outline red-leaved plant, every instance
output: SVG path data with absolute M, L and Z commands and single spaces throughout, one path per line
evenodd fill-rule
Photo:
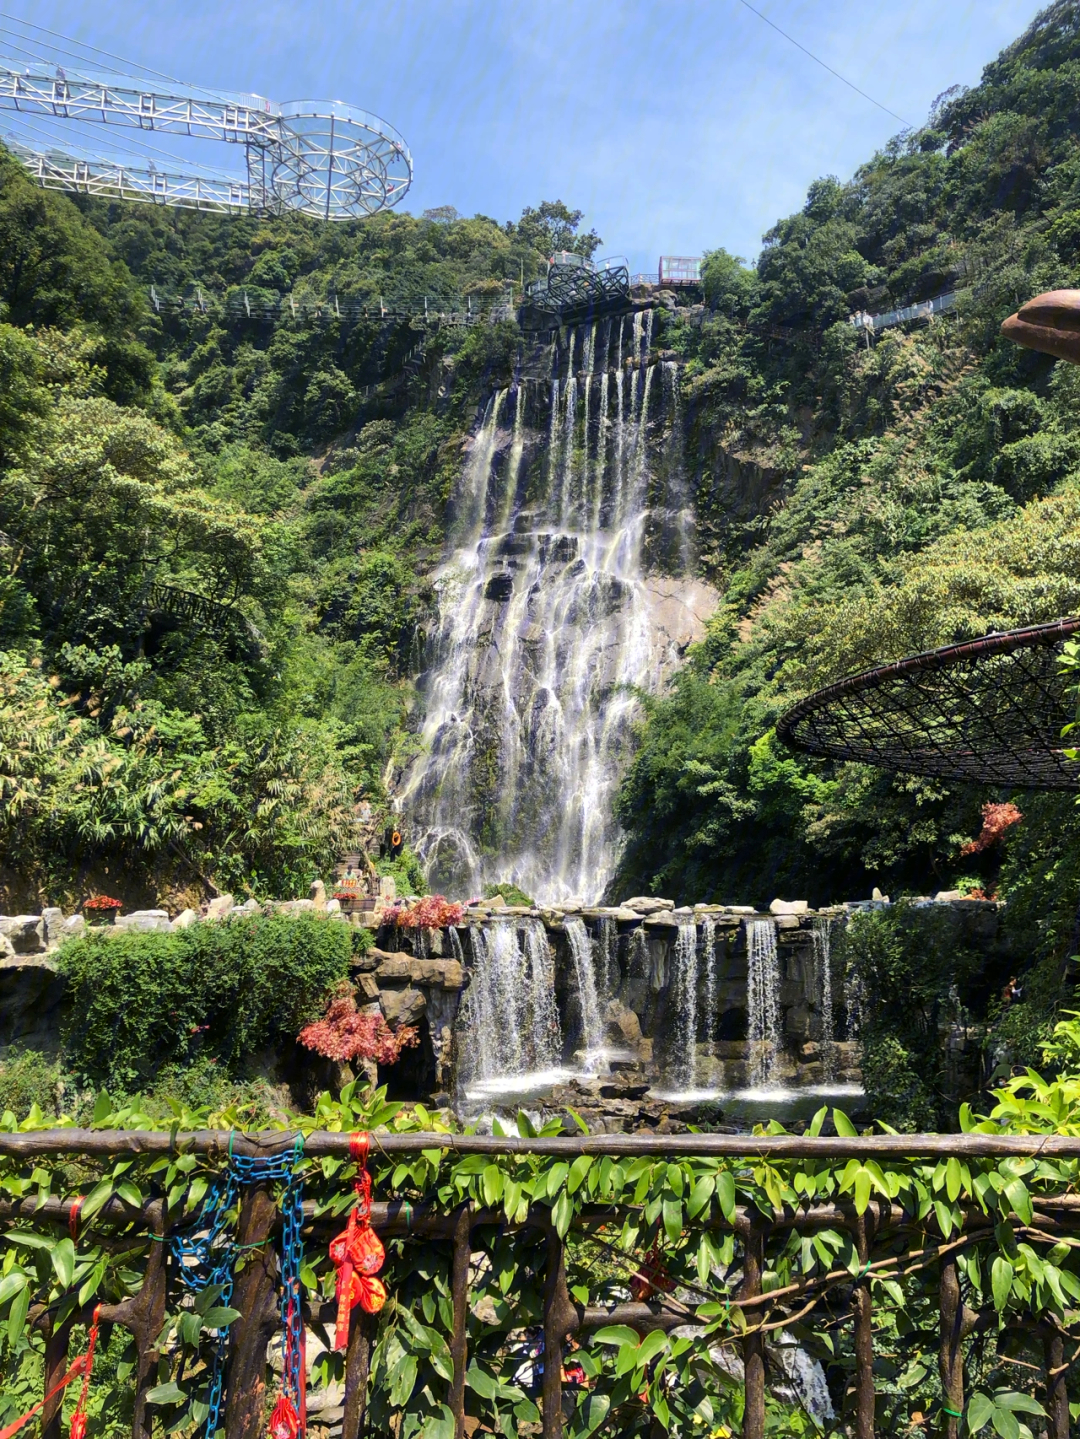
M 395 908 L 392 917 L 394 923 L 403 928 L 441 928 L 460 925 L 464 921 L 465 908 L 462 904 L 448 901 L 443 895 L 433 895 L 424 897 L 411 907 Z
M 353 990 L 344 982 L 333 994 L 322 1017 L 299 1031 L 298 1042 L 327 1058 L 341 1062 L 370 1059 L 381 1065 L 393 1065 L 404 1048 L 417 1046 L 419 1037 L 415 1026 L 400 1026 L 396 1032 L 390 1029 L 381 1013 L 362 1013 L 358 1011 Z
M 84 910 L 103 912 L 119 910 L 122 906 L 121 900 L 104 895 L 99 895 L 85 900 L 83 906 Z
M 983 827 L 977 838 L 964 844 L 960 852 L 963 856 L 982 852 L 998 839 L 1008 828 L 1017 823 L 1023 818 L 1021 811 L 1012 803 L 987 803 L 982 808 Z

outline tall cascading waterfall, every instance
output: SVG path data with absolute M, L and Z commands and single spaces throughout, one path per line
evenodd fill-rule
M 821 1018 L 821 1046 L 823 1075 L 827 1082 L 835 1077 L 837 1055 L 835 1039 L 831 963 L 831 931 L 832 921 L 829 916 L 816 915 L 814 919 L 812 933 L 815 979 Z
M 512 385 L 489 397 L 452 497 L 449 552 L 435 577 L 439 613 L 419 687 L 426 708 L 417 759 L 404 778 L 399 799 L 433 887 L 453 894 L 478 893 L 486 881 L 511 879 L 538 901 L 600 897 L 615 869 L 621 838 L 612 801 L 628 752 L 636 690 L 656 691 L 677 663 L 686 641 L 700 635 L 716 596 L 692 575 L 692 524 L 678 422 L 678 366 L 651 361 L 652 310 L 560 331 L 543 374 L 528 375 L 521 364 Z
M 693 1089 L 697 1068 L 698 1008 L 698 986 L 699 980 L 697 930 L 693 920 L 680 921 L 674 947 L 671 984 L 672 1024 L 672 1051 L 669 1069 L 669 1081 L 677 1090 Z
M 559 1018 L 555 1000 L 554 964 L 544 928 L 540 919 L 516 918 L 512 921 L 494 920 L 485 925 L 472 927 L 469 932 L 473 958 L 471 983 L 466 993 L 462 1018 L 470 1039 L 460 1062 L 463 1088 L 480 1088 L 495 1081 L 551 1070 L 559 1063 L 562 1048 Z
M 780 1017 L 780 974 L 776 926 L 772 919 L 754 919 L 747 924 L 748 970 L 747 1008 L 748 1012 L 748 1036 L 751 1046 L 752 1081 L 756 1087 L 774 1082 L 781 1048 Z
M 594 969 L 593 946 L 584 922 L 577 917 L 567 917 L 563 922 L 572 960 L 582 1026 L 581 1045 L 584 1052 L 584 1069 L 593 1071 L 600 1066 L 604 1035 Z

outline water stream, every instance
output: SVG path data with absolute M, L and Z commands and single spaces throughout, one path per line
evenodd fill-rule
M 555 999 L 553 960 L 541 920 L 525 918 L 470 927 L 469 935 L 473 958 L 472 981 L 464 999 L 463 1028 L 469 1039 L 461 1058 L 461 1080 L 466 1091 L 496 1092 L 502 1083 L 527 1075 L 545 1075 L 556 1072 L 561 1056 L 561 1030 Z
M 780 972 L 775 921 L 771 919 L 754 919 L 747 924 L 748 966 L 747 1008 L 748 1012 L 748 1038 L 751 1044 L 752 1083 L 758 1088 L 776 1083 L 781 1047 L 780 1020 Z
M 680 921 L 673 952 L 673 970 L 671 984 L 671 999 L 673 1011 L 673 1058 L 670 1068 L 670 1081 L 676 1090 L 694 1090 L 697 1068 L 698 1011 L 698 951 L 696 926 L 692 920 Z
M 604 1035 L 594 969 L 593 947 L 583 920 L 575 917 L 567 917 L 564 922 L 566 935 L 573 965 L 581 1020 L 581 1049 L 583 1053 L 582 1067 L 586 1073 L 595 1073 L 601 1064 Z
M 835 1040 L 831 964 L 831 917 L 819 915 L 814 917 L 812 933 L 815 979 L 821 1018 L 821 1036 L 820 1040 L 824 1080 L 829 1081 L 835 1078 L 837 1063 L 837 1053 Z
M 566 330 L 550 348 L 549 374 L 521 374 L 488 399 L 451 500 L 451 545 L 435 577 L 438 611 L 419 688 L 426 708 L 417 759 L 402 783 L 401 807 L 434 889 L 457 895 L 475 893 L 490 879 L 511 879 L 535 899 L 600 898 L 613 872 L 622 838 L 613 813 L 613 797 L 629 752 L 636 688 L 655 692 L 678 662 L 681 645 L 699 633 L 715 597 L 692 576 L 692 530 L 678 443 L 672 439 L 679 378 L 676 365 L 651 362 L 652 311 Z

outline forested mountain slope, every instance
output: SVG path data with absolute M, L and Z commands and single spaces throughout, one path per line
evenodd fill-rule
M 217 300 L 241 283 L 256 303 L 302 287 L 399 305 L 503 294 L 505 276 L 534 276 L 553 245 L 596 246 L 559 204 L 525 212 L 520 223 L 393 216 L 336 228 L 296 219 L 271 224 L 82 202 L 37 190 L 12 160 L 0 162 L 0 554 L 0 841 L 5 908 L 81 896 L 90 884 L 121 889 L 128 904 L 206 885 L 296 894 L 355 842 L 354 809 L 358 798 L 381 799 L 383 767 L 402 736 L 418 634 L 429 598 L 424 576 L 440 546 L 442 510 L 477 403 L 514 349 L 516 325 L 446 331 L 427 345 L 423 375 L 401 370 L 422 335 L 406 322 L 367 324 L 306 316 L 251 322 L 214 303 L 206 313 L 155 314 L 149 286 L 177 295 L 196 282 Z
M 432 608 L 428 576 L 444 541 L 444 508 L 481 403 L 512 374 L 523 338 L 513 322 L 430 333 L 416 322 L 260 315 L 263 302 L 308 295 L 404 308 L 493 299 L 536 275 L 553 248 L 599 244 L 562 205 L 543 205 L 510 224 L 442 212 L 326 227 L 301 219 L 260 222 L 70 199 L 40 192 L 7 160 L 0 172 L 0 463 L 3 845 L 9 893 L 74 892 L 118 867 L 149 896 L 196 883 L 294 891 L 350 841 L 357 797 L 382 798 L 390 760 L 409 754 L 412 686 Z M 781 891 L 823 902 L 882 889 L 922 891 L 961 879 L 996 885 L 1001 845 L 976 861 L 959 857 L 989 794 L 794 759 L 770 735 L 778 712 L 835 675 L 932 644 L 1078 609 L 1079 386 L 1074 371 L 1000 339 L 999 322 L 1036 291 L 1080 282 L 1080 3 L 1060 0 L 987 70 L 979 87 L 942 96 L 923 130 L 897 138 L 849 180 L 818 180 L 801 211 L 775 225 L 753 267 L 715 250 L 706 265 L 706 308 L 658 312 L 653 347 L 680 360 L 686 470 L 693 483 L 701 567 L 725 599 L 670 695 L 652 702 L 619 804 L 630 837 L 618 888 L 659 888 L 682 899 L 766 900 Z M 1077 879 L 1075 811 L 1069 799 L 1024 798 L 1005 873 L 1017 913 L 1058 903 L 1046 940 L 1068 933 Z M 846 316 L 958 290 L 958 308 L 931 326 L 891 328 L 868 344 Z M 159 295 L 248 296 L 255 310 L 154 311 L 149 286 Z
M 754 269 L 716 252 L 707 266 L 708 316 L 679 325 L 668 340 L 685 358 L 685 396 L 695 421 L 699 520 L 726 583 L 725 599 L 670 697 L 655 703 L 620 801 L 632 838 L 624 860 L 623 888 L 653 885 L 682 896 L 767 901 L 777 892 L 825 902 L 883 891 L 922 893 L 960 881 L 996 886 L 1003 845 L 976 859 L 960 857 L 961 844 L 980 831 L 979 806 L 993 795 L 851 766 L 822 765 L 796 758 L 771 736 L 776 716 L 803 694 L 842 674 L 942 643 L 1080 609 L 1080 384 L 1074 368 L 1018 348 L 998 334 L 1001 321 L 1039 290 L 1080 285 L 1080 5 L 1060 0 L 987 69 L 978 87 L 941 96 L 924 130 L 897 138 L 844 183 L 828 178 L 812 185 L 803 210 L 773 226 Z M 1078 874 L 1076 810 L 1069 797 L 1020 796 L 1025 822 L 1013 831 L 1005 875 L 1016 912 L 1062 943 L 1071 929 Z M 886 329 L 871 343 L 846 321 L 857 308 L 874 313 L 955 290 L 958 308 L 932 324 Z M 739 512 L 740 490 L 771 485 L 767 513 Z

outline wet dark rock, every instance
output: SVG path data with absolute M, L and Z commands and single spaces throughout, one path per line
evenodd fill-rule
M 484 599 L 500 602 L 505 602 L 511 598 L 513 591 L 513 576 L 508 573 L 497 573 L 488 580 L 484 590 Z

